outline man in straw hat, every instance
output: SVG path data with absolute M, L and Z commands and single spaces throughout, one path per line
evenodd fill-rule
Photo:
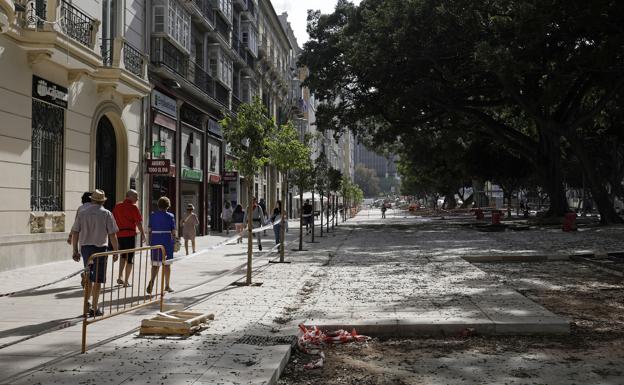
M 96 253 L 107 251 L 109 237 L 114 251 L 118 250 L 119 246 L 116 234 L 119 230 L 112 213 L 103 207 L 106 197 L 104 191 L 97 189 L 91 194 L 91 200 L 93 204 L 85 208 L 79 212 L 72 228 L 73 259 L 78 262 L 81 255 L 86 268 L 90 256 Z M 85 285 L 86 297 L 92 296 L 92 308 L 87 310 L 90 317 L 104 315 L 98 307 L 99 296 L 101 288 L 101 284 L 106 282 L 106 271 L 107 257 L 97 257 L 89 267 L 89 284 Z M 78 249 L 78 243 L 80 243 L 80 253 Z M 118 256 L 114 256 L 115 261 Z

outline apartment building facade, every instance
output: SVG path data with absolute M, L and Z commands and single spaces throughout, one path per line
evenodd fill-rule
M 150 21 L 150 79 L 154 88 L 150 96 L 146 149 L 150 164 L 165 166 L 151 168 L 146 188 L 153 208 L 160 196 L 166 195 L 175 203 L 171 211 L 180 216 L 188 203 L 193 204 L 200 219 L 199 235 L 221 230 L 220 214 L 225 200 L 233 204 L 248 202 L 246 182 L 233 167 L 234 160 L 228 151 L 219 122 L 225 115 L 235 115 L 241 103 L 250 103 L 255 96 L 261 99 L 269 114 L 279 124 L 284 122 L 283 112 L 287 101 L 287 75 L 285 65 L 290 46 L 270 1 L 242 0 L 153 0 Z M 259 171 L 254 183 L 254 195 L 265 199 L 271 208 L 279 192 L 279 176 L 270 166 Z
M 84 0 L 47 0 L 25 1 L 0 0 L 0 152 L 0 240 L 0 270 L 4 270 L 68 258 L 70 250 L 66 242 L 82 193 L 98 187 L 106 191 L 108 208 L 122 198 L 128 188 L 140 188 L 143 182 L 142 162 L 145 97 L 150 93 L 145 52 L 146 4 L 144 0 L 104 0 L 100 2 Z

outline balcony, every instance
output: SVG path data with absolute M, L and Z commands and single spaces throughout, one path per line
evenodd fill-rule
M 137 49 L 123 39 L 118 38 L 114 39 L 102 39 L 102 46 L 101 46 L 103 62 L 104 67 L 113 67 L 125 69 L 125 70 L 142 79 L 145 78 L 146 68 L 146 60 L 144 55 Z
M 253 0 L 242 0 L 243 4 L 244 2 L 242 15 L 244 19 L 249 20 L 256 22 L 257 20 L 257 14 L 256 7 Z
M 227 88 L 221 84 L 217 82 L 215 84 L 215 99 L 221 104 L 227 108 L 228 106 L 229 108 L 229 92 Z
M 239 39 L 239 35 L 233 32 L 232 35 L 232 49 L 237 55 L 237 57 L 241 64 L 246 65 L 247 63 L 247 51 L 246 51 L 244 43 L 240 40 Z
M 232 94 L 232 106 L 231 110 L 234 112 L 237 112 L 238 110 L 238 109 L 242 103 L 242 102 L 238 96 L 234 94 Z
M 3 32 L 15 41 L 20 48 L 27 52 L 29 64 L 38 63 L 44 61 L 52 62 L 70 71 L 79 71 L 83 73 L 92 73 L 102 64 L 98 49 L 96 52 L 96 38 L 100 22 L 65 0 L 34 0 L 29 2 L 23 1 L 24 5 L 19 7 L 6 19 L 12 22 L 3 26 Z
M 98 84 L 98 87 L 111 87 L 123 95 L 129 98 L 143 97 L 149 93 L 151 88 L 147 79 L 147 57 L 129 43 L 122 38 L 117 38 L 113 39 L 102 39 L 101 51 L 103 64 L 92 76 L 93 80 Z
M 255 67 L 255 60 L 253 56 L 249 54 L 247 54 L 247 59 L 246 57 L 247 65 L 248 67 L 252 69 L 256 68 Z
M 211 4 L 210 0 L 188 0 L 181 3 L 185 4 L 190 10 L 194 20 L 195 20 L 207 30 L 214 30 L 215 26 L 215 16 L 212 4 Z
M 266 35 L 264 33 L 261 37 L 261 41 L 258 48 L 259 54 L 259 56 L 264 56 L 265 58 L 268 54 L 268 40 Z
M 188 65 L 189 61 L 187 56 L 184 54 L 170 42 L 166 38 L 160 37 L 154 37 L 152 40 L 151 62 L 156 66 L 165 67 L 186 79 L 188 76 Z
M 89 48 L 93 48 L 97 29 L 97 24 L 95 20 L 77 8 L 66 1 L 62 0 L 61 5 L 60 24 L 62 29 L 68 36 Z
M 192 75 L 189 80 L 198 88 L 204 93 L 210 97 L 215 99 L 214 84 L 214 80 L 211 75 L 207 72 L 200 66 L 196 63 L 193 63 L 192 70 Z
M 215 19 L 215 29 L 217 33 L 224 41 L 226 44 L 230 41 L 229 34 L 230 27 L 228 24 L 221 16 L 216 16 Z

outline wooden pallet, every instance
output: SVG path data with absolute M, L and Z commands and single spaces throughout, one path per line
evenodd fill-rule
M 170 335 L 189 336 L 204 327 L 214 319 L 214 314 L 192 312 L 176 310 L 171 310 L 162 313 L 158 313 L 155 317 L 142 320 L 140 331 L 140 335 Z

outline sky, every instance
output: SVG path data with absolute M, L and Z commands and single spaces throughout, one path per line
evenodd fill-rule
M 337 0 L 272 0 L 273 7 L 278 15 L 285 11 L 288 13 L 288 19 L 290 22 L 300 48 L 308 40 L 308 36 L 306 32 L 307 14 L 308 9 L 320 10 L 324 13 L 330 13 L 334 10 Z M 354 4 L 359 4 L 360 0 L 353 0 Z

